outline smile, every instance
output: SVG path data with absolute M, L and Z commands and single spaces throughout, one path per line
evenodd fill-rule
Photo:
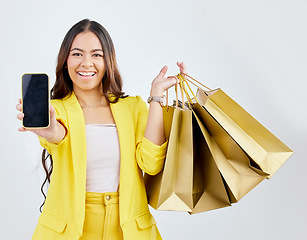
M 93 76 L 97 73 L 93 72 L 76 72 L 81 76 L 88 77 L 89 76 Z

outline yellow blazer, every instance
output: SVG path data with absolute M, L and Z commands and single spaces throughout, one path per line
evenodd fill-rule
M 78 240 L 82 233 L 85 214 L 86 168 L 86 161 L 87 157 L 86 146 L 85 124 L 82 110 L 74 93 L 60 100 L 52 100 L 51 104 L 55 107 L 57 119 L 63 123 L 67 129 L 67 133 L 65 137 L 61 142 L 54 144 L 48 142 L 43 138 L 39 138 L 41 144 L 52 156 L 54 161 L 52 177 L 43 211 L 39 218 L 38 223 L 31 240 Z M 162 239 L 157 229 L 155 221 L 149 211 L 144 183 L 142 170 L 151 175 L 157 174 L 163 168 L 167 143 L 160 146 L 154 144 L 144 137 L 144 133 L 147 121 L 148 111 L 146 103 L 138 96 L 120 99 L 117 103 L 111 105 L 111 109 L 117 128 L 119 137 L 121 161 L 120 168 L 119 204 L 120 212 L 120 223 L 123 233 L 124 239 L 129 240 Z

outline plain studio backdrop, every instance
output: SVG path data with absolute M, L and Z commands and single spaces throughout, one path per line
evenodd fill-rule
M 37 223 L 39 207 L 43 200 L 40 190 L 44 175 L 40 162 L 41 148 L 36 137 L 29 133 L 20 133 L 16 130 L 21 124 L 16 118 L 17 111 L 15 107 L 21 94 L 21 74 L 28 72 L 46 72 L 50 77 L 50 86 L 54 83 L 57 54 L 62 40 L 71 26 L 83 18 L 89 18 L 97 21 L 106 27 L 114 41 L 120 71 L 124 81 L 124 91 L 130 95 L 140 95 L 145 101 L 149 94 L 151 82 L 165 64 L 169 66 L 168 75 L 178 74 L 177 61 L 184 61 L 190 75 L 212 88 L 221 88 L 266 127 L 293 150 L 294 154 L 270 180 L 265 180 L 236 204 L 231 207 L 193 215 L 182 212 L 164 212 L 151 209 L 163 238 L 167 240 L 204 239 L 215 240 L 232 239 L 236 240 L 255 239 L 306 239 L 307 215 L 306 198 L 307 138 L 306 84 L 307 46 L 306 21 L 307 3 L 303 0 L 162 0 L 149 1 L 109 0 L 76 0 L 66 1 L 60 0 L 46 1 L 14 0 L 10 1 L 0 0 L 0 28 L 1 116 L 1 162 L 0 175 L 1 199 L 0 210 L 1 216 L 0 239 L 29 240 Z

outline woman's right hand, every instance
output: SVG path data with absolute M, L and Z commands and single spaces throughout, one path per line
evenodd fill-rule
M 50 104 L 50 124 L 48 128 L 36 129 L 32 129 L 22 127 L 18 128 L 18 131 L 23 132 L 32 132 L 36 134 L 36 135 L 44 138 L 49 142 L 53 143 L 57 143 L 61 141 L 65 136 L 66 132 L 66 130 L 63 125 L 56 120 L 55 111 L 54 107 Z M 20 113 L 17 114 L 17 117 L 21 122 L 24 117 L 24 113 L 22 113 L 22 101 L 23 100 L 19 99 L 16 108 Z

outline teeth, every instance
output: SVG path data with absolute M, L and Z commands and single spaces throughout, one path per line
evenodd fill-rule
M 84 76 L 93 76 L 96 74 L 92 72 L 78 72 L 79 75 Z

